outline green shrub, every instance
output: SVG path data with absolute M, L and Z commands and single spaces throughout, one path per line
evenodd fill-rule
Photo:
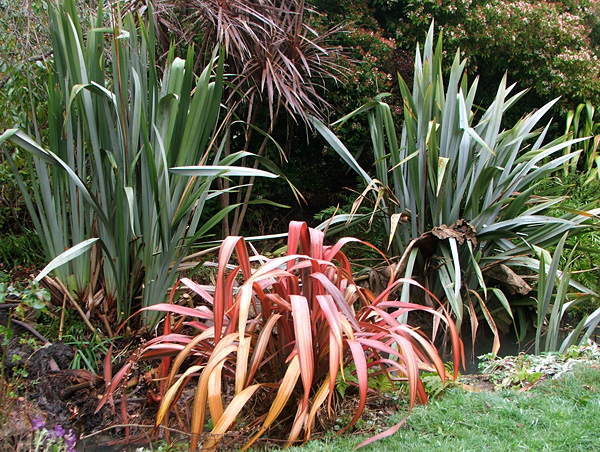
M 383 101 L 385 93 L 339 120 L 334 126 L 366 113 L 371 134 L 376 178 L 372 178 L 356 161 L 352 154 L 333 133 L 317 120 L 313 123 L 339 154 L 365 181 L 367 187 L 357 200 L 352 215 L 339 216 L 335 221 L 352 221 L 380 216 L 384 222 L 392 254 L 401 256 L 397 274 L 408 277 L 418 275 L 428 281 L 427 286 L 437 297 L 446 300 L 460 327 L 465 316 L 469 316 L 474 337 L 478 323 L 478 316 L 484 318 L 496 336 L 494 351 L 499 347 L 498 332 L 489 303 L 493 303 L 513 319 L 513 312 L 506 294 L 508 290 L 527 295 L 531 288 L 514 272 L 517 266 L 537 271 L 536 249 L 555 246 L 566 231 L 579 232 L 598 209 L 587 213 L 574 210 L 556 218 L 547 214 L 561 202 L 562 198 L 533 196 L 536 184 L 577 156 L 576 151 L 563 155 L 562 151 L 578 140 L 569 141 L 563 136 L 549 142 L 545 140 L 551 123 L 538 130 L 538 124 L 556 102 L 551 102 L 522 118 L 509 128 L 502 129 L 503 114 L 521 99 L 524 92 L 514 94 L 505 77 L 498 87 L 495 99 L 481 114 L 477 112 L 475 102 L 478 80 L 469 85 L 464 69 L 467 63 L 456 54 L 447 83 L 442 76 L 442 37 L 434 50 L 432 23 L 422 54 L 418 48 L 415 60 L 415 77 L 413 91 L 401 80 L 400 86 L 404 100 L 404 120 L 401 133 L 397 134 L 391 108 Z M 368 197 L 373 207 L 371 215 L 360 215 L 356 212 Z M 402 300 L 408 300 L 409 286 L 404 286 Z
M 101 315 L 120 320 L 128 318 L 137 297 L 141 295 L 142 307 L 158 303 L 166 297 L 167 289 L 176 281 L 177 267 L 191 245 L 236 206 L 231 206 L 208 218 L 202 213 L 206 200 L 214 195 L 211 184 L 221 176 L 276 176 L 271 173 L 232 165 L 251 154 L 237 152 L 225 157 L 216 142 L 223 81 L 223 57 L 215 53 L 212 61 L 197 78 L 193 70 L 193 49 L 189 49 L 186 60 L 176 58 L 173 49 L 168 55 L 162 78 L 155 57 L 152 13 L 148 14 L 150 22 L 146 28 L 142 18 L 136 22 L 131 14 L 112 18 L 115 26 L 105 29 L 102 1 L 88 31 L 85 35 L 73 0 L 50 6 L 53 61 L 48 81 L 49 111 L 48 139 L 46 146 L 15 128 L 0 135 L 0 144 L 8 139 L 31 154 L 30 194 L 15 165 L 11 163 L 46 256 L 52 260 L 38 279 L 52 271 L 71 295 L 86 301 L 102 290 Z
M 19 267 L 34 268 L 39 268 L 45 262 L 45 258 L 40 248 L 41 244 L 38 235 L 33 231 L 26 230 L 17 235 L 4 235 L 0 236 L 0 270 L 9 272 Z
M 537 104 L 562 96 L 560 104 L 563 111 L 573 108 L 579 103 L 588 100 L 596 105 L 600 100 L 600 94 L 599 27 L 598 3 L 594 1 L 559 0 L 542 2 L 531 0 L 459 0 L 419 0 L 413 1 L 383 0 L 373 2 L 378 10 L 376 14 L 383 26 L 396 40 L 399 46 L 411 49 L 426 31 L 432 18 L 436 21 L 451 54 L 460 48 L 464 55 L 469 55 L 468 69 L 489 81 L 499 81 L 506 71 L 510 80 L 518 81 L 520 88 L 531 88 L 535 94 L 525 108 L 518 108 L 519 113 L 514 115 L 514 120 Z M 490 92 L 485 97 L 490 100 L 495 94 Z

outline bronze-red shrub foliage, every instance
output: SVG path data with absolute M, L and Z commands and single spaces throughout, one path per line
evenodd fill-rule
M 191 450 L 214 448 L 239 417 L 260 419 L 251 438 L 241 450 L 248 448 L 279 419 L 289 416 L 288 444 L 309 439 L 317 412 L 323 408 L 333 416 L 336 377 L 347 365 L 355 369 L 358 394 L 358 409 L 343 431 L 352 427 L 364 413 L 370 377 L 384 375 L 391 380 L 402 380 L 408 383 L 410 408 L 417 400 L 425 404 L 427 397 L 418 372 L 423 369 L 437 371 L 444 382 L 447 376 L 443 363 L 434 345 L 421 331 L 398 321 L 399 316 L 412 311 L 426 311 L 446 324 L 452 340 L 456 373 L 464 351 L 454 324 L 443 308 L 436 310 L 416 304 L 388 300 L 389 292 L 399 284 L 415 282 L 392 280 L 382 295 L 376 296 L 355 284 L 349 260 L 341 250 L 344 245 L 358 239 L 344 238 L 332 246 L 324 246 L 324 233 L 293 221 L 289 229 L 287 254 L 277 258 L 249 257 L 243 237 L 228 237 L 221 246 L 214 296 L 191 280 L 184 278 L 179 283 L 194 291 L 204 302 L 202 307 L 192 308 L 170 303 L 145 308 L 167 313 L 164 334 L 150 341 L 113 378 L 103 402 L 109 399 L 136 359 L 162 358 L 165 380 L 162 400 L 156 419 L 157 426 L 165 422 L 183 387 L 193 381 L 197 383 L 191 418 Z M 361 446 L 391 434 L 397 430 L 401 423 L 363 442 Z M 208 417 L 212 420 L 212 434 L 201 436 Z M 183 327 L 196 331 L 195 335 L 180 334 Z M 233 269 L 230 264 L 234 251 L 238 262 Z

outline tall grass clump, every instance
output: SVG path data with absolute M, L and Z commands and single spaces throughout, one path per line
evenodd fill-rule
M 558 351 L 563 354 L 571 346 L 578 342 L 583 343 L 588 341 L 600 322 L 600 307 L 592 312 L 581 316 L 572 329 L 568 330 L 563 329 L 567 315 L 573 312 L 577 306 L 589 300 L 590 295 L 579 292 L 570 291 L 571 274 L 575 256 L 578 250 L 575 248 L 570 252 L 562 271 L 559 269 L 568 234 L 566 232 L 557 245 L 552 257 L 546 250 L 539 249 L 539 279 L 537 284 L 536 305 L 537 316 L 535 344 L 535 353 Z
M 575 149 L 582 151 L 578 156 L 583 156 L 583 163 L 579 163 L 579 158 L 573 159 L 565 163 L 563 170 L 565 176 L 578 172 L 578 169 L 583 169 L 582 173 L 586 178 L 585 185 L 598 178 L 598 169 L 594 167 L 598 161 L 598 147 L 600 143 L 600 134 L 598 134 L 598 128 L 600 124 L 594 119 L 595 111 L 595 107 L 589 102 L 578 104 L 576 109 L 567 112 L 565 129 L 565 133 L 575 138 L 590 138 L 576 144 L 565 149 L 565 154 Z
M 207 199 L 219 194 L 210 190 L 215 179 L 226 176 L 276 176 L 265 171 L 234 166 L 239 159 L 251 157 L 249 153 L 234 153 L 224 158 L 217 141 L 223 86 L 223 56 L 216 50 L 209 65 L 197 76 L 193 71 L 194 51 L 190 46 L 185 59 L 177 58 L 172 47 L 162 68 L 155 58 L 155 40 L 151 9 L 146 20 L 128 13 L 123 19 L 104 10 L 100 1 L 96 17 L 91 17 L 89 27 L 84 31 L 73 0 L 66 0 L 50 6 L 53 59 L 48 70 L 48 143 L 43 143 L 20 130 L 10 129 L 0 137 L 0 143 L 8 140 L 30 152 L 31 193 L 14 166 L 14 170 L 47 258 L 53 260 L 38 279 L 53 271 L 58 281 L 57 285 L 92 312 L 97 312 L 106 320 L 122 320 L 129 317 L 133 305 L 148 306 L 163 301 L 176 278 L 178 265 L 193 243 L 222 219 L 234 205 L 208 217 L 204 209 Z
M 335 150 L 365 181 L 367 188 L 355 202 L 353 215 L 338 217 L 337 221 L 368 219 L 376 215 L 382 219 L 389 238 L 390 252 L 401 257 L 395 271 L 402 277 L 421 276 L 427 283 L 427 287 L 450 307 L 458 327 L 468 318 L 474 338 L 480 320 L 485 320 L 498 339 L 499 334 L 495 319 L 501 311 L 514 322 L 523 311 L 509 301 L 510 294 L 527 295 L 532 289 L 521 276 L 539 269 L 536 249 L 554 247 L 568 230 L 572 235 L 584 229 L 591 218 L 597 218 L 598 210 L 584 212 L 573 209 L 561 216 L 548 215 L 565 197 L 535 196 L 536 185 L 549 175 L 575 161 L 581 151 L 569 152 L 569 147 L 585 139 L 568 140 L 566 135 L 548 141 L 551 122 L 538 125 L 556 102 L 551 102 L 520 119 L 512 126 L 504 126 L 504 115 L 526 92 L 513 93 L 514 85 L 507 86 L 506 77 L 502 80 L 492 103 L 484 108 L 475 104 L 478 79 L 469 84 L 464 62 L 457 51 L 447 80 L 442 76 L 442 36 L 434 47 L 433 25 L 427 36 L 423 50 L 417 49 L 412 93 L 403 80 L 399 80 L 404 112 L 401 132 L 396 131 L 396 122 L 383 94 L 333 124 L 337 126 L 361 114 L 366 114 L 371 135 L 375 177 L 359 166 L 353 155 L 331 130 L 317 120 L 312 121 Z M 357 208 L 370 202 L 374 213 L 360 216 Z M 404 285 L 402 299 L 407 300 L 409 287 Z M 493 350 L 500 346 L 497 339 Z

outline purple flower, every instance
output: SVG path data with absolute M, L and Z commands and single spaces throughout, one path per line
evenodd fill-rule
M 64 439 L 65 443 L 67 446 L 67 452 L 75 452 L 76 441 L 76 437 L 72 429 L 70 429 L 68 433 L 64 435 L 63 439 Z
M 49 431 L 49 435 L 50 435 L 55 438 L 60 438 L 64 436 L 65 435 L 65 431 L 63 427 L 59 424 L 57 424 L 54 428 L 54 429 Z
M 45 427 L 45 423 L 43 419 L 40 417 L 36 417 L 31 420 L 32 429 L 35 430 L 39 430 Z

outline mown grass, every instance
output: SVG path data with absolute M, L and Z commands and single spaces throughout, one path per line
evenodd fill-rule
M 598 430 L 600 419 L 600 367 L 594 365 L 581 367 L 555 381 L 545 381 L 525 392 L 510 390 L 495 392 L 473 392 L 458 388 L 450 388 L 437 400 L 432 401 L 429 405 L 416 407 L 403 428 L 393 436 L 366 447 L 364 451 L 537 451 L 587 451 L 600 450 L 600 437 Z M 301 447 L 287 449 L 296 452 L 329 451 L 351 451 L 366 437 L 356 436 L 333 437 L 312 441 Z M 391 417 L 390 422 L 397 422 L 404 416 L 400 413 Z

